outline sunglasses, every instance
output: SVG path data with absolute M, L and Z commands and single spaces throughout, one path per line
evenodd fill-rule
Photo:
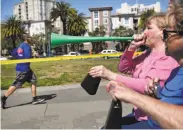
M 165 42 L 172 36 L 173 36 L 177 34 L 183 36 L 183 31 L 167 30 L 165 28 L 163 31 L 163 39 Z

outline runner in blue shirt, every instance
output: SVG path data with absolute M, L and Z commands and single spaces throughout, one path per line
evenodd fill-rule
M 32 86 L 32 95 L 33 97 L 32 104 L 35 104 L 40 103 L 44 101 L 44 99 L 41 99 L 36 96 L 36 84 L 37 80 L 36 76 L 30 67 L 30 62 L 26 62 L 28 63 L 18 63 L 16 66 L 16 77 L 14 82 L 13 83 L 9 88 L 7 92 L 1 98 L 1 105 L 3 109 L 5 109 L 6 101 L 9 96 L 18 88 L 22 87 L 22 85 L 26 82 L 30 83 Z M 17 59 L 27 59 L 32 58 L 32 52 L 31 48 L 29 44 L 30 37 L 26 34 L 24 34 L 23 37 L 24 42 L 21 43 L 18 48 L 14 49 L 11 55 Z

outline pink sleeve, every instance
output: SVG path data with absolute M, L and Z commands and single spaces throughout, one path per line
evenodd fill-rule
M 146 79 L 141 79 L 129 77 L 121 75 L 117 75 L 116 80 L 117 82 L 121 82 L 122 83 L 126 86 L 133 89 L 134 90 L 140 93 L 144 93 L 144 89 L 148 82 Z
M 177 62 L 169 57 L 170 58 L 160 59 L 155 61 L 154 64 L 151 65 L 149 70 L 148 71 L 147 75 L 143 78 L 139 79 L 140 78 L 135 78 L 123 76 L 121 75 L 117 75 L 116 80 L 117 82 L 121 82 L 122 83 L 126 86 L 133 89 L 138 92 L 140 93 L 144 93 L 145 88 L 149 82 L 151 80 L 155 78 L 159 78 L 160 82 L 160 84 L 163 88 L 165 82 L 169 76 L 171 72 L 174 68 L 178 66 Z
M 132 73 L 133 70 L 137 64 L 143 61 L 146 56 L 146 51 L 141 54 L 141 55 L 134 58 L 133 57 L 135 51 L 128 51 L 127 48 L 121 57 L 120 60 L 118 67 L 118 71 L 122 73 Z

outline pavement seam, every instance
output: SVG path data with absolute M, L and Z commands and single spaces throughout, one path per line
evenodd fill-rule
M 44 113 L 44 117 L 45 115 L 47 110 L 48 104 L 47 102 L 46 107 Z

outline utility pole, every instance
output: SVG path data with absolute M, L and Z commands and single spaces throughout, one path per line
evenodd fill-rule
M 136 0 L 137 10 L 137 16 L 139 13 L 139 2 L 140 1 Z

